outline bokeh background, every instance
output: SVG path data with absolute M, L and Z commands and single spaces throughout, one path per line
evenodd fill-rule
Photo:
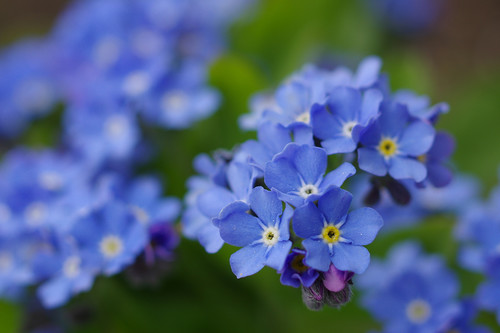
M 280 81 L 309 61 L 331 67 L 341 63 L 353 66 L 366 55 L 379 55 L 384 62 L 383 71 L 390 75 L 392 89 L 408 88 L 430 96 L 433 102 L 447 101 L 452 111 L 442 118 L 438 126 L 452 133 L 456 138 L 458 147 L 453 160 L 456 169 L 476 176 L 482 181 L 484 195 L 498 182 L 500 158 L 500 2 L 496 0 L 446 0 L 435 23 L 417 34 L 402 34 L 389 29 L 386 23 L 375 16 L 367 0 L 260 0 L 255 8 L 233 25 L 229 33 L 228 51 L 216 60 L 210 71 L 210 81 L 224 96 L 223 104 L 216 114 L 187 130 L 151 133 L 164 141 L 161 156 L 150 167 L 160 170 L 168 181 L 168 193 L 182 198 L 186 192 L 184 182 L 193 172 L 191 162 L 196 154 L 233 146 L 256 135 L 238 130 L 237 117 L 248 111 L 248 99 L 254 92 L 275 88 Z M 196 242 L 183 240 L 169 274 L 158 288 L 135 288 L 121 275 L 110 278 L 99 278 L 91 292 L 75 297 L 65 308 L 50 315 L 74 328 L 74 332 L 256 332 L 303 332 L 308 331 L 365 332 L 379 327 L 358 304 L 355 287 L 353 301 L 339 310 L 327 308 L 320 312 L 311 312 L 301 303 L 300 290 L 280 285 L 278 274 L 269 269 L 242 280 L 237 280 L 230 270 L 228 259 L 234 249 L 227 245 L 216 255 L 208 255 Z M 458 268 L 455 262 L 456 246 L 451 235 L 453 219 L 444 215 L 424 222 L 417 227 L 378 237 L 369 248 L 373 256 L 383 256 L 391 245 L 402 239 L 419 239 L 428 252 L 443 254 L 461 278 L 463 294 L 472 293 L 481 278 Z M 19 0 L 0 2 L 0 46 L 4 47 L 21 38 L 46 34 L 59 14 L 69 2 L 64 0 Z M 59 118 L 57 113 L 34 123 L 21 139 L 21 144 L 38 147 L 50 145 L 57 140 Z M 16 332 L 27 328 L 25 324 L 38 314 L 26 312 L 26 307 L 0 301 L 0 332 Z M 494 316 L 482 313 L 479 320 L 495 328 Z M 2 141 L 1 148 L 9 144 Z

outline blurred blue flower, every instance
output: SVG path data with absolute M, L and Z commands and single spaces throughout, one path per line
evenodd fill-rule
M 386 261 L 375 260 L 365 274 L 358 277 L 359 285 L 364 289 L 363 304 L 372 314 L 375 318 L 384 323 L 384 332 L 442 332 L 450 326 L 460 313 L 460 306 L 457 300 L 459 286 L 456 277 L 445 266 L 443 259 L 437 255 L 431 256 L 424 256 L 421 252 L 419 246 L 413 243 L 401 243 L 391 249 Z

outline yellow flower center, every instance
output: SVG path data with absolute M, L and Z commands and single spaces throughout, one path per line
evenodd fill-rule
M 431 308 L 428 302 L 420 299 L 416 299 L 411 302 L 407 305 L 406 312 L 408 319 L 412 322 L 416 324 L 421 324 L 427 321 L 431 314 Z
M 304 255 L 298 255 L 294 257 L 290 263 L 291 268 L 297 272 L 300 273 L 302 273 L 308 270 L 308 266 L 307 266 L 303 263 Z
M 417 160 L 420 162 L 425 164 L 427 160 L 427 155 L 424 154 L 419 156 L 418 155 Z
M 325 242 L 329 244 L 334 244 L 338 242 L 340 237 L 340 230 L 334 226 L 332 225 L 328 225 L 323 228 L 322 233 L 322 237 L 324 241 Z
M 383 138 L 380 142 L 378 148 L 379 152 L 386 158 L 394 156 L 397 152 L 398 148 L 396 141 L 393 139 L 387 138 Z

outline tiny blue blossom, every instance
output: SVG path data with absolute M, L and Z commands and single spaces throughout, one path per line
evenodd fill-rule
M 283 210 L 282 203 L 274 192 L 267 191 L 260 187 L 256 187 L 250 195 L 249 204 L 239 201 L 233 203 L 226 207 L 217 221 L 222 239 L 229 244 L 243 248 L 232 254 L 230 261 L 231 267 L 236 277 L 241 278 L 254 274 L 261 270 L 265 265 L 281 271 L 292 245 L 289 232 L 289 221 L 292 215 L 292 209 L 287 204 Z M 249 209 L 256 215 L 254 216 L 248 213 Z
M 298 236 L 304 238 L 302 244 L 307 252 L 305 260 L 306 264 L 313 268 L 324 272 L 328 270 L 332 262 L 338 270 L 363 273 L 368 266 L 370 259 L 370 254 L 363 246 L 372 242 L 383 224 L 382 217 L 372 208 L 360 208 L 348 214 L 352 199 L 352 195 L 348 192 L 337 187 L 333 187 L 318 199 L 318 206 L 311 202 L 295 210 L 293 217 L 293 229 Z

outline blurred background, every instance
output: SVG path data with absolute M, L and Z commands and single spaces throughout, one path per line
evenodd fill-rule
M 237 125 L 238 116 L 248 111 L 248 99 L 255 92 L 274 89 L 284 78 L 309 61 L 328 67 L 343 63 L 353 67 L 366 55 L 379 55 L 383 61 L 383 72 L 389 73 L 392 89 L 408 88 L 430 96 L 434 103 L 447 101 L 452 109 L 437 125 L 456 136 L 457 148 L 453 161 L 457 170 L 477 176 L 483 182 L 485 195 L 498 181 L 500 158 L 499 139 L 500 109 L 500 2 L 496 0 L 454 0 L 435 2 L 438 8 L 426 9 L 430 22 L 422 22 L 417 18 L 414 25 L 410 24 L 412 17 L 403 19 L 404 13 L 384 13 L 376 8 L 376 1 L 303 0 L 259 0 L 256 6 L 231 27 L 227 51 L 214 62 L 210 71 L 210 83 L 222 92 L 223 104 L 215 115 L 184 131 L 172 131 L 164 134 L 169 141 L 155 167 L 166 175 L 169 193 L 182 198 L 186 191 L 184 183 L 193 172 L 190 161 L 199 153 L 232 146 L 256 135 L 252 132 L 242 132 Z M 228 259 L 234 249 L 227 245 L 217 255 L 208 255 L 198 243 L 184 239 L 177 251 L 177 259 L 159 288 L 133 288 L 122 275 L 109 278 L 99 278 L 91 292 L 75 297 L 62 311 L 55 311 L 49 315 L 70 324 L 76 332 L 151 332 L 161 330 L 189 332 L 279 331 L 296 332 L 328 330 L 340 332 L 363 332 L 379 328 L 366 312 L 358 306 L 355 287 L 353 301 L 339 310 L 328 308 L 320 312 L 310 312 L 302 303 L 299 290 L 281 285 L 277 274 L 269 268 L 244 280 L 237 280 L 230 270 Z M 18 0 L 0 3 L 0 46 L 4 47 L 22 38 L 45 35 L 69 1 L 59 0 Z M 445 255 L 451 266 L 460 273 L 463 293 L 472 293 L 480 278 L 459 269 L 455 263 L 456 246 L 451 237 L 452 219 L 443 217 L 426 221 L 418 227 L 379 237 L 369 248 L 373 256 L 382 256 L 392 244 L 402 239 L 419 239 L 427 251 Z M 15 332 L 25 329 L 28 319 L 32 320 L 38 316 L 15 304 L 0 302 L 0 332 Z M 22 144 L 32 146 L 49 145 L 58 126 L 57 121 L 50 117 L 35 122 L 21 139 Z M 491 315 L 481 314 L 480 321 L 496 325 Z

